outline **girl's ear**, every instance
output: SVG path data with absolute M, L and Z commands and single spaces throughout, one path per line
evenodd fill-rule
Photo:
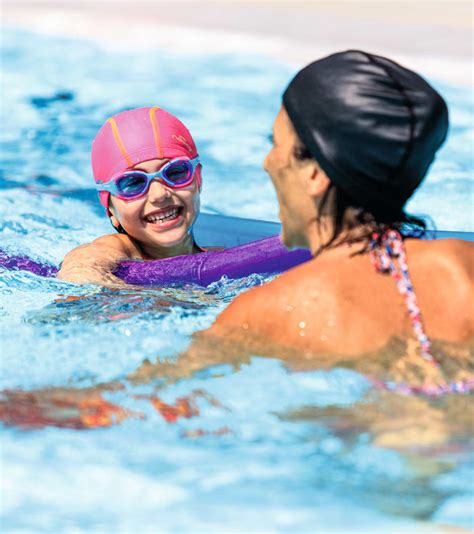
M 120 226 L 120 222 L 118 220 L 113 214 L 110 210 L 110 220 L 112 224 L 116 229 Z
M 121 225 L 115 213 L 114 207 L 113 207 L 111 202 L 109 200 L 109 204 L 107 209 L 109 218 L 110 218 L 111 223 L 117 231 Z

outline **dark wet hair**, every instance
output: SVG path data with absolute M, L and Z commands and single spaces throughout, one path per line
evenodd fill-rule
M 120 224 L 117 226 L 116 226 L 112 223 L 111 219 L 109 219 L 111 223 L 111 224 L 116 231 L 121 234 L 128 235 L 124 228 L 123 228 L 121 224 Z
M 116 227 L 113 223 L 111 218 L 112 214 L 110 210 L 111 198 L 110 194 L 108 198 L 107 214 L 110 222 L 115 231 L 121 234 L 128 235 L 125 229 L 124 229 L 120 223 Z
M 367 228 L 367 232 L 352 238 L 348 238 L 338 244 L 345 243 L 366 242 L 367 247 L 362 248 L 361 252 L 365 252 L 374 233 L 378 235 L 379 240 L 388 229 L 396 229 L 404 238 L 409 237 L 419 238 L 436 229 L 431 217 L 425 216 L 417 216 L 409 214 L 402 208 L 398 214 L 380 211 L 375 212 L 361 206 L 359 202 L 348 193 L 339 187 L 332 181 L 320 200 L 318 213 L 324 213 L 329 206 L 331 197 L 334 197 L 334 207 L 335 215 L 332 235 L 328 241 L 320 246 L 319 253 L 333 245 L 344 230 L 362 226 Z M 299 142 L 294 148 L 293 155 L 299 161 L 314 159 L 310 151 Z M 351 210 L 351 219 L 347 221 L 347 214 Z
M 407 214 L 403 209 L 407 201 L 422 181 L 434 159 L 435 153 L 446 138 L 448 127 L 448 110 L 443 98 L 419 75 L 386 58 L 355 50 L 348 50 L 316 61 L 301 70 L 289 84 L 283 95 L 283 105 L 302 144 L 295 149 L 295 156 L 299 159 L 314 158 L 333 183 L 323 199 L 321 207 L 326 206 L 330 197 L 335 197 L 336 209 L 335 234 L 331 244 L 339 234 L 348 209 L 353 207 L 353 225 L 364 224 L 375 229 L 398 228 L 403 235 L 422 235 L 426 228 L 425 220 Z

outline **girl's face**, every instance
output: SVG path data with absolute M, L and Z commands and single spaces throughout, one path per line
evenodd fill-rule
M 112 214 L 111 220 L 115 227 L 120 224 L 130 237 L 138 241 L 145 252 L 152 256 L 169 256 L 179 254 L 192 243 L 191 229 L 199 213 L 200 207 L 200 201 L 198 181 L 195 177 L 192 183 L 186 187 L 174 189 L 169 187 L 158 180 L 153 180 L 146 194 L 134 200 L 126 201 L 110 195 L 110 210 Z M 132 168 L 149 173 L 157 172 L 170 159 L 155 159 L 138 164 Z

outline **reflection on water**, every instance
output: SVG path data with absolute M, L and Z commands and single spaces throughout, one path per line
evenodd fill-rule
M 92 294 L 66 295 L 60 295 L 50 304 L 39 310 L 26 314 L 24 320 L 31 324 L 62 324 L 74 321 L 90 322 L 97 323 L 131 318 L 158 319 L 164 314 L 170 313 L 173 309 L 180 308 L 182 318 L 190 317 L 195 310 L 217 306 L 221 308 L 243 290 L 259 285 L 272 278 L 254 274 L 244 279 L 230 280 L 224 276 L 218 281 L 205 288 L 191 284 L 153 289 L 139 288 L 121 289 L 97 288 Z
M 429 521 L 446 502 L 469 491 L 469 485 L 458 484 L 451 488 L 442 481 L 452 473 L 461 473 L 466 482 L 472 472 L 472 433 L 473 407 L 471 397 L 457 395 L 434 399 L 405 396 L 370 389 L 364 378 L 350 371 L 298 372 L 289 373 L 275 360 L 255 358 L 226 366 L 212 366 L 182 380 L 175 377 L 165 380 L 166 370 L 145 386 L 122 380 L 89 388 L 60 388 L 31 391 L 3 391 L 0 401 L 0 418 L 8 427 L 31 431 L 52 428 L 94 431 L 122 426 L 127 433 L 139 423 L 147 433 L 169 437 L 168 425 L 175 429 L 172 454 L 177 453 L 184 465 L 194 468 L 193 455 L 187 456 L 196 446 L 203 454 L 226 450 L 227 461 L 236 461 L 245 469 L 255 470 L 252 476 L 258 487 L 266 468 L 261 456 L 263 452 L 275 461 L 274 469 L 302 499 L 320 498 L 320 492 L 342 505 L 341 497 L 350 497 L 351 505 L 388 514 L 395 525 L 397 517 Z M 232 499 L 245 499 L 247 484 L 236 484 L 232 468 L 215 458 L 206 460 L 221 473 L 223 488 L 231 489 Z M 128 434 L 122 435 L 123 443 L 115 449 L 128 464 L 133 461 L 126 451 Z M 160 458 L 154 469 L 167 479 L 170 475 Z M 177 362 L 165 362 L 161 366 L 163 370 Z M 92 432 L 89 439 L 92 444 L 97 440 Z M 273 475 L 269 480 L 273 488 L 276 482 Z M 141 454 L 146 456 L 153 451 L 142 450 Z M 70 434 L 65 441 L 70 442 L 73 438 Z
M 183 469 L 196 470 L 196 449 L 214 477 L 222 477 L 216 486 L 225 493 L 219 497 L 225 504 L 227 497 L 244 510 L 250 493 L 268 513 L 272 504 L 258 497 L 261 484 L 272 488 L 274 499 L 291 517 L 307 499 L 317 502 L 307 520 L 328 517 L 319 503 L 331 500 L 335 505 L 356 507 L 363 530 L 376 531 L 377 514 L 394 529 L 408 521 L 433 521 L 448 503 L 469 494 L 472 471 L 472 395 L 450 395 L 434 399 L 400 395 L 372 388 L 365 376 L 347 368 L 313 370 L 293 364 L 291 370 L 276 359 L 237 355 L 222 342 L 196 362 L 172 351 L 170 358 L 156 350 L 127 376 L 122 367 L 115 380 L 101 381 L 99 375 L 82 378 L 69 386 L 3 390 L 0 399 L 0 417 L 7 433 L 22 431 L 39 443 L 45 442 L 39 430 L 86 431 L 88 447 L 102 452 L 104 446 L 95 432 L 119 433 L 121 439 L 112 446 L 111 454 L 126 472 L 136 471 L 131 436 L 132 429 L 167 444 L 168 451 L 157 459 L 151 443 L 141 449 L 142 464 L 138 471 L 149 479 L 164 478 L 190 493 L 181 506 L 196 500 L 205 511 L 212 503 L 200 494 L 207 475 L 199 469 L 192 485 L 184 482 Z M 50 280 L 57 296 L 47 305 L 24 314 L 25 323 L 35 328 L 57 329 L 67 338 L 64 328 L 75 323 L 76 341 L 81 344 L 81 334 L 104 323 L 113 326 L 149 325 L 143 329 L 144 337 L 174 336 L 168 327 L 186 323 L 198 324 L 207 313 L 216 314 L 229 299 L 252 282 L 223 280 L 206 289 L 194 287 L 151 290 L 96 290 L 74 294 L 79 288 Z M 397 343 L 382 358 L 364 363 L 372 373 L 376 364 L 379 372 L 396 360 Z M 10 461 L 35 466 L 37 453 L 17 455 L 10 449 Z M 76 434 L 54 434 L 60 447 L 74 447 Z M 56 469 L 65 469 L 67 460 L 53 455 Z M 470 514 L 466 508 L 456 524 L 466 525 Z M 172 506 L 167 513 L 169 528 L 178 528 L 173 519 Z M 170 454 L 181 459 L 173 468 L 166 464 Z M 131 348 L 136 345 L 135 333 L 125 337 Z M 351 521 L 337 523 L 331 518 L 335 527 L 350 528 Z M 61 486 L 48 488 L 52 499 Z M 116 475 L 116 468 L 109 466 L 107 477 Z M 444 482 L 456 473 L 457 484 Z M 211 529 L 218 525 L 211 519 L 204 524 Z M 116 348 L 106 343 L 112 359 Z M 248 474 L 237 473 L 232 465 L 237 465 Z M 13 481 L 20 484 L 22 477 L 13 473 Z M 288 502 L 288 491 L 296 492 Z M 61 359 L 56 358 L 56 367 L 61 367 Z M 280 525 L 267 518 L 266 524 Z M 16 288 L 23 287 L 20 277 Z M 204 477 L 198 485 L 196 477 Z

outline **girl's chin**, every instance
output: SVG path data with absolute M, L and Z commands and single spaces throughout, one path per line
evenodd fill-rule
M 177 228 L 173 231 L 153 235 L 149 240 L 152 243 L 156 246 L 167 248 L 177 247 L 178 246 L 185 243 L 188 237 L 188 229 L 183 227 Z

